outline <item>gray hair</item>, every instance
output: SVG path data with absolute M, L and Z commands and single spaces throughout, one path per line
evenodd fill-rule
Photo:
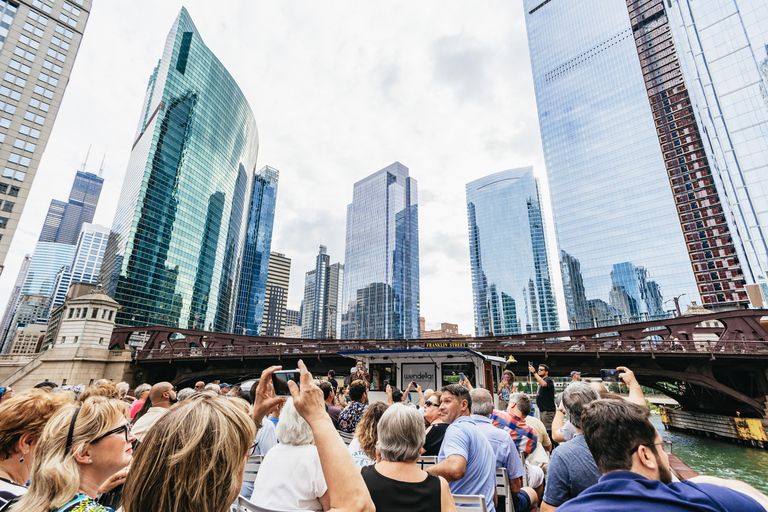
M 134 395 L 138 400 L 142 394 L 146 392 L 150 391 L 152 386 L 149 384 L 145 383 L 136 387 L 135 392 L 134 390 Z
M 120 393 L 121 398 L 122 397 L 126 395 L 130 388 L 130 385 L 126 382 L 121 382 L 117 384 L 117 387 Z
M 521 392 L 517 392 L 510 395 L 510 399 L 509 400 L 510 404 L 514 403 L 521 414 L 525 417 L 529 415 L 531 411 L 532 407 L 531 400 L 526 394 Z
M 220 390 L 220 386 L 214 383 L 208 383 L 204 388 L 204 390 L 212 391 L 216 392 L 217 396 L 221 394 Z
M 489 391 L 481 388 L 476 388 L 469 392 L 472 400 L 471 405 L 471 413 L 474 414 L 489 417 L 493 410 L 493 400 Z
M 562 394 L 562 405 L 567 415 L 570 422 L 577 428 L 581 429 L 581 414 L 584 406 L 589 403 L 599 399 L 600 397 L 597 391 L 588 384 L 578 381 L 569 385 Z
M 192 388 L 188 387 L 180 390 L 177 394 L 177 398 L 179 402 L 189 399 L 190 397 L 196 393 L 196 391 Z
M 300 416 L 293 403 L 292 398 L 288 398 L 284 405 L 280 414 L 280 419 L 277 425 L 276 430 L 277 437 L 280 442 L 288 445 L 299 446 L 311 444 L 314 439 L 312 431 L 306 420 Z
M 424 420 L 422 414 L 414 408 L 406 406 L 399 402 L 387 408 L 379 421 L 377 429 L 378 435 L 378 449 L 382 459 L 394 462 L 413 461 L 418 459 L 425 440 Z

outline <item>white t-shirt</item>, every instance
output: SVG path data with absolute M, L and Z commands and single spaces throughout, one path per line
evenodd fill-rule
M 350 443 L 348 447 L 349 452 L 351 453 L 355 463 L 358 468 L 361 468 L 367 466 L 372 465 L 376 462 L 369 458 L 366 453 L 362 449 L 359 441 L 356 437 Z
M 263 508 L 288 512 L 309 511 L 323 511 L 318 498 L 326 494 L 327 486 L 322 470 L 318 453 L 316 447 L 311 445 L 296 446 L 280 443 L 268 451 L 261 465 L 254 484 L 254 489 L 249 501 Z

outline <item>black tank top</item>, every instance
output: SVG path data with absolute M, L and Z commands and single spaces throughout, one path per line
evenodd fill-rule
M 432 426 L 426 436 L 424 447 L 425 451 L 422 455 L 431 456 L 437 456 L 439 454 L 446 430 L 449 424 L 443 423 L 437 423 Z
M 414 483 L 397 481 L 381 475 L 373 465 L 362 468 L 361 473 L 375 506 L 377 512 L 441 512 L 441 485 L 438 477 L 430 474 L 424 481 Z

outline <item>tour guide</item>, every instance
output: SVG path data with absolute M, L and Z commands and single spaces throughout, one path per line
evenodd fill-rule
M 538 383 L 537 398 L 536 404 L 540 411 L 540 420 L 543 422 L 548 433 L 551 438 L 552 432 L 552 422 L 554 418 L 556 410 L 554 382 L 548 377 L 549 371 L 549 367 L 544 364 L 540 364 L 536 370 L 533 365 L 529 365 L 529 371 L 533 373 Z

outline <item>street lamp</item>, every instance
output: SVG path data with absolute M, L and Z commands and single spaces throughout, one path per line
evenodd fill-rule
M 677 318 L 678 317 L 682 316 L 681 310 L 679 304 L 679 300 L 682 296 L 687 295 L 684 293 L 682 294 L 677 296 L 664 302 L 664 304 L 665 304 L 671 301 L 674 301 L 675 306 L 677 314 Z

